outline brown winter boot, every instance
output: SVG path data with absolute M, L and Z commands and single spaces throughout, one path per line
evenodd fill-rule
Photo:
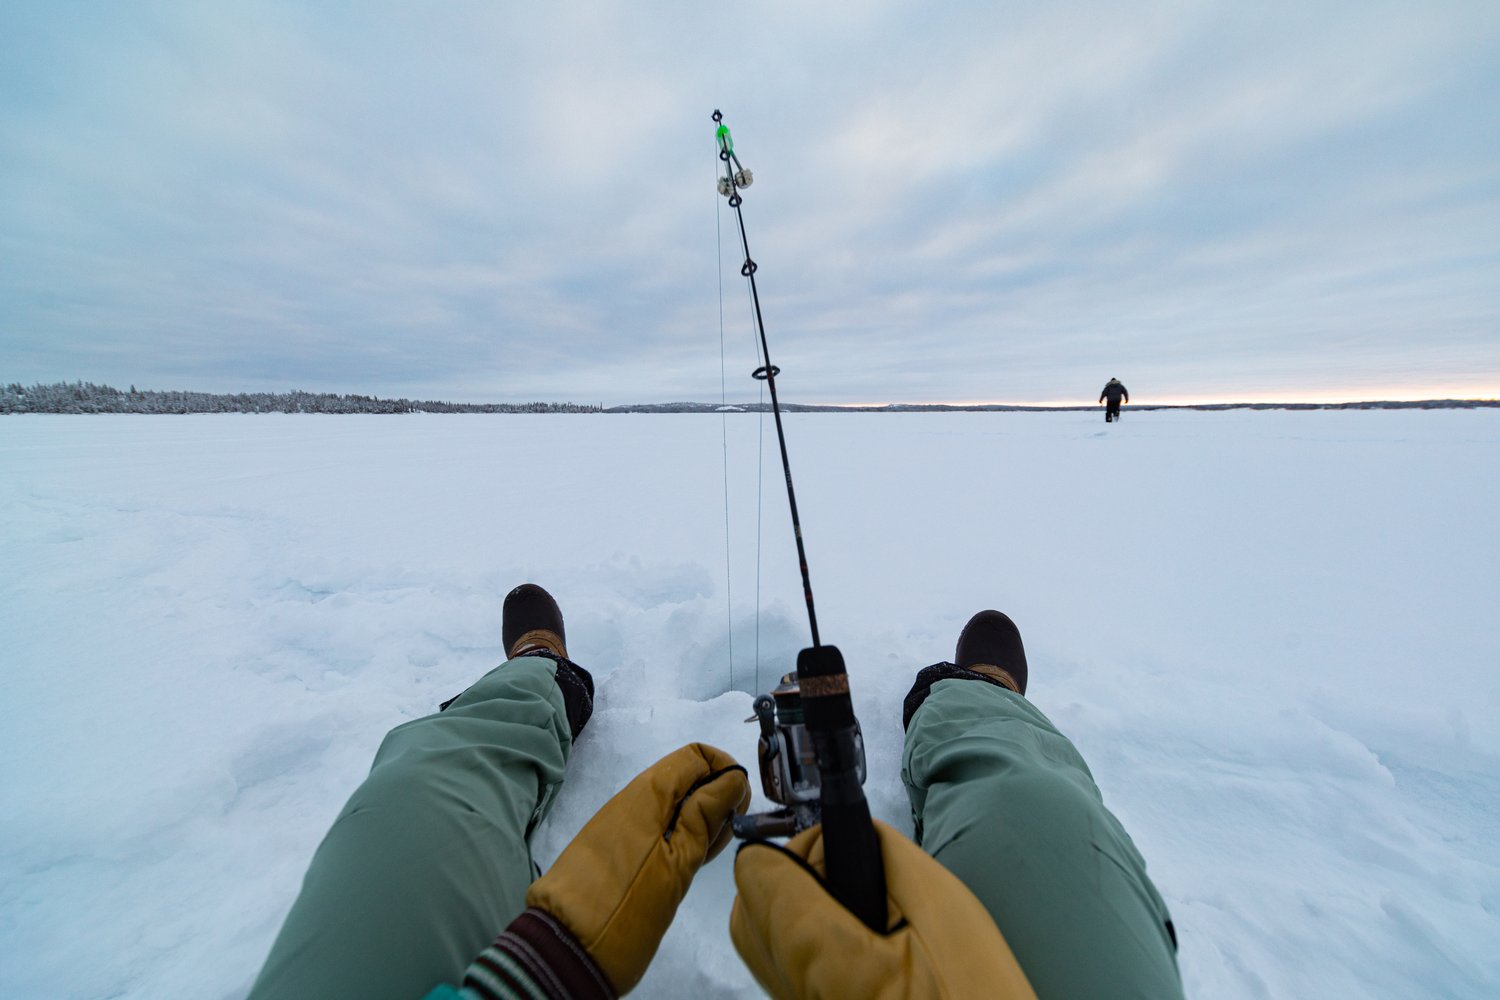
M 593 708 L 594 685 L 590 672 L 567 658 L 562 615 L 556 602 L 542 587 L 532 584 L 523 584 L 510 592 L 502 604 L 502 638 L 508 660 L 523 656 L 538 656 L 550 659 L 556 664 L 555 679 L 562 696 L 571 736 L 576 741 L 591 716 Z M 463 696 L 459 695 L 440 704 L 439 711 L 445 711 Z
M 955 653 L 955 665 L 982 675 L 1018 694 L 1024 695 L 1028 676 L 1027 661 L 1018 628 L 1006 614 L 992 610 L 985 610 L 974 615 L 960 634 Z
M 566 659 L 564 624 L 559 607 L 549 593 L 538 585 L 527 583 L 514 588 L 504 599 L 502 613 L 502 638 L 507 657 L 512 658 L 538 651 L 545 651 Z
M 1024 697 L 1028 676 L 1027 662 L 1019 631 L 1009 617 L 998 611 L 986 610 L 974 615 L 961 632 L 955 653 L 955 662 L 945 662 L 922 668 L 903 703 L 903 729 L 908 728 L 912 717 L 925 700 L 934 684 L 946 679 L 971 679 L 1002 687 Z

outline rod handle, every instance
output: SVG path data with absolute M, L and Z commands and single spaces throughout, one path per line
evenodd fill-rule
M 828 887 L 835 898 L 871 929 L 882 934 L 886 929 L 887 912 L 885 877 L 878 839 L 860 781 L 856 725 L 843 658 L 836 646 L 822 645 L 803 649 L 798 658 L 797 671 L 805 721 L 813 743 L 821 783 L 820 806 Z

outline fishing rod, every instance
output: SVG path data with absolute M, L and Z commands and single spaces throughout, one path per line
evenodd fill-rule
M 805 549 L 775 381 L 781 370 L 771 363 L 756 281 L 758 266 L 749 252 L 740 191 L 753 183 L 753 174 L 741 165 L 721 111 L 713 111 L 719 157 L 725 170 L 716 183 L 735 213 L 744 255 L 741 273 L 749 282 L 762 363 L 751 376 L 766 382 L 770 395 L 813 644 L 799 653 L 795 673 L 787 673 L 775 689 L 754 699 L 755 720 L 761 724 L 757 750 L 764 793 L 783 808 L 769 813 L 734 817 L 734 832 L 743 839 L 788 836 L 822 823 L 827 883 L 832 895 L 871 929 L 883 933 L 886 928 L 886 889 L 878 839 L 862 787 L 866 773 L 862 734 L 852 706 L 846 669 L 840 650 L 820 641 Z

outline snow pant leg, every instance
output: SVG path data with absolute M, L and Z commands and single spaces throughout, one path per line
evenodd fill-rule
M 989 911 L 1040 998 L 1113 997 L 1170 998 L 1182 995 L 1169 912 L 1147 874 L 1145 863 L 1120 823 L 1106 807 L 1087 767 L 1073 745 L 1025 697 L 978 680 L 952 679 L 938 682 L 911 721 L 905 743 L 902 774 L 913 809 L 918 843 L 969 887 Z
M 551 807 L 572 747 L 563 699 L 554 678 L 555 662 L 541 657 L 520 657 L 495 668 L 441 712 L 398 726 L 385 737 L 366 780 L 352 795 L 314 855 L 301 890 L 249 995 L 254 1000 L 348 997 L 416 1000 L 439 984 L 459 982 L 466 967 L 522 909 L 534 868 L 526 838 Z

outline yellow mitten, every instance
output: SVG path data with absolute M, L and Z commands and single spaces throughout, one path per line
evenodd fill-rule
M 780 1000 L 844 997 L 893 999 L 1036 998 L 1009 947 L 982 904 L 955 876 L 892 827 L 876 822 L 887 883 L 889 928 L 884 934 L 874 933 L 830 895 L 821 878 L 825 870 L 821 826 L 803 832 L 782 847 L 755 841 L 740 849 L 734 869 L 738 893 L 729 923 L 735 946 L 763 988 Z
M 617 994 L 627 992 L 639 982 L 699 868 L 722 850 L 731 837 L 730 818 L 748 807 L 751 795 L 745 771 L 729 754 L 704 744 L 691 744 L 671 753 L 640 774 L 601 809 L 576 836 L 549 871 L 528 889 L 526 905 L 551 915 L 582 945 Z

